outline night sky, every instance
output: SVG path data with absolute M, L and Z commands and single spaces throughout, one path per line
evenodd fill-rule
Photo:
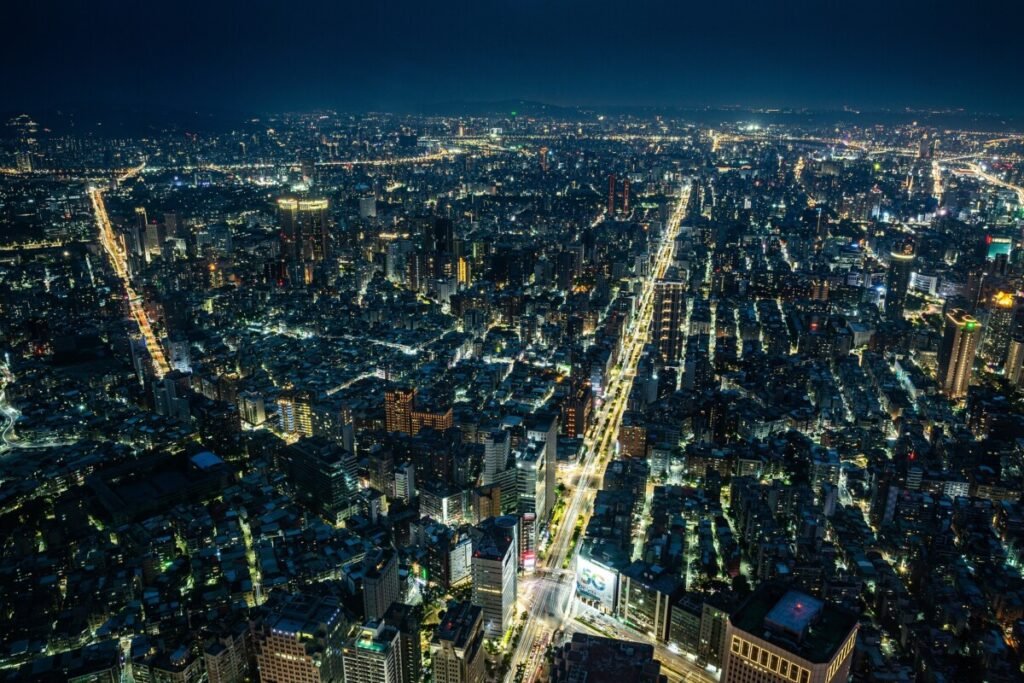
M 29 1 L 4 0 L 0 14 L 0 79 L 5 109 L 78 105 L 108 105 L 239 111 L 293 110 L 317 107 L 406 110 L 447 102 L 525 99 L 565 105 L 719 106 L 726 105 L 838 108 L 960 107 L 974 112 L 1024 113 L 1024 88 L 1019 31 L 1024 15 L 1021 2 L 985 0 L 825 0 L 751 1 L 551 0 L 419 2 L 408 0 L 235 0 Z

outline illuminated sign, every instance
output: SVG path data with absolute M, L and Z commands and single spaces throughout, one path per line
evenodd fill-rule
M 581 556 L 578 558 L 577 577 L 577 592 L 582 596 L 589 599 L 598 601 L 605 610 L 614 612 L 618 581 L 618 573 Z
M 522 553 L 522 564 L 525 571 L 533 571 L 536 566 L 536 553 L 530 549 Z

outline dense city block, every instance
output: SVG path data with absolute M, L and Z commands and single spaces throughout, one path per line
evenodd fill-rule
M 344 114 L 332 110 L 259 116 L 218 125 L 106 128 L 86 116 L 12 116 L 0 135 L 0 675 L 4 681 L 279 683 L 760 683 L 1016 681 L 1024 674 L 1024 137 L 992 119 L 926 111 L 889 115 L 729 110 L 662 115 L 547 108 L 525 102 L 516 110 L 444 115 Z

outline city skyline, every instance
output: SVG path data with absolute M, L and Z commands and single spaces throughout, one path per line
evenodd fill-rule
M 163 3 L 41 0 L 0 9 L 9 34 L 0 46 L 0 635 L 0 683 L 915 683 L 1024 681 L 1024 99 L 1011 29 L 1024 21 L 1024 8 L 988 0 L 655 2 L 651 0 L 290 2 L 267 0 Z

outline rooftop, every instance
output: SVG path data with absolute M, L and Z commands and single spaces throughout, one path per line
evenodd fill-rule
M 830 661 L 849 635 L 857 628 L 858 620 L 856 615 L 802 593 L 774 583 L 766 583 L 759 586 L 731 616 L 730 620 L 734 627 L 781 647 L 812 663 L 822 663 Z

